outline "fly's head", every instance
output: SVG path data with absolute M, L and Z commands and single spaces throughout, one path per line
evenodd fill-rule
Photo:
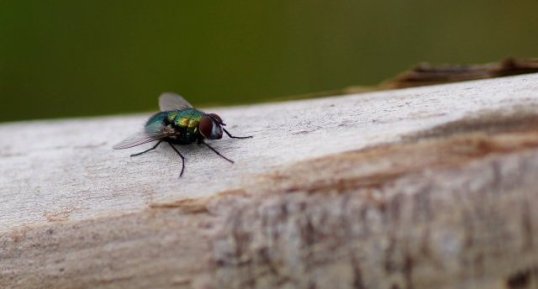
M 223 130 L 222 126 L 226 126 L 225 125 L 219 115 L 212 113 L 210 113 L 203 116 L 200 121 L 199 126 L 199 130 L 202 136 L 207 139 L 222 139 Z

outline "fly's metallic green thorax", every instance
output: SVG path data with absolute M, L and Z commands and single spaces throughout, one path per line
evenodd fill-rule
M 187 109 L 171 111 L 160 112 L 151 117 L 147 122 L 145 128 L 147 132 L 155 131 L 155 128 L 165 127 L 176 135 L 169 138 L 176 143 L 181 144 L 188 144 L 196 142 L 200 136 L 198 129 L 201 119 L 204 115 L 204 113 L 193 108 L 187 108 Z
M 157 113 L 150 117 L 146 123 L 143 131 L 135 134 L 125 139 L 113 147 L 115 149 L 125 149 L 155 141 L 158 141 L 154 146 L 142 152 L 130 155 L 135 156 L 143 154 L 155 149 L 162 142 L 168 143 L 173 150 L 178 154 L 182 162 L 180 177 L 182 176 L 185 168 L 185 158 L 174 145 L 186 145 L 194 143 L 205 146 L 224 159 L 233 164 L 233 162 L 203 140 L 216 140 L 222 138 L 223 132 L 231 138 L 240 139 L 250 138 L 253 136 L 240 137 L 231 135 L 227 130 L 222 127 L 226 125 L 218 115 L 214 113 L 205 113 L 192 107 L 192 105 L 182 97 L 173 93 L 163 93 L 159 98 L 159 105 L 161 112 Z

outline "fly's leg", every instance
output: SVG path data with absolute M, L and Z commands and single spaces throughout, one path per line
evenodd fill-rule
M 228 158 L 224 156 L 219 152 L 208 144 L 204 142 L 202 142 L 200 143 L 206 146 L 218 155 L 229 162 L 233 164 L 234 162 L 233 160 L 229 159 Z
M 162 141 L 163 140 L 159 141 L 158 141 L 156 145 L 153 146 L 153 147 L 139 153 L 131 154 L 130 156 L 132 157 L 141 155 L 157 148 L 158 146 Z
M 254 137 L 252 136 L 243 136 L 245 137 L 241 136 L 243 137 L 235 136 L 231 135 L 227 130 L 223 128 L 224 132 L 231 138 L 240 139 L 245 139 Z
M 172 143 L 168 142 L 168 143 L 172 148 L 180 157 L 182 161 L 182 166 L 181 171 L 179 177 L 183 177 L 182 176 L 184 172 L 185 166 L 185 159 L 183 155 L 178 151 Z

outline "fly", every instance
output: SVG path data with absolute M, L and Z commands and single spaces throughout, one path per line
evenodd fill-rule
M 187 101 L 182 97 L 173 93 L 162 93 L 159 98 L 160 111 L 149 118 L 144 127 L 143 131 L 133 135 L 112 147 L 115 149 L 126 149 L 154 141 L 158 141 L 154 146 L 144 151 L 130 155 L 132 157 L 141 155 L 155 149 L 163 142 L 168 143 L 179 156 L 182 161 L 182 167 L 179 177 L 183 175 L 185 167 L 185 158 L 174 145 L 186 145 L 194 143 L 205 146 L 230 163 L 234 163 L 232 160 L 226 157 L 204 141 L 206 139 L 221 139 L 224 131 L 229 138 L 241 139 L 252 138 L 252 136 L 238 137 L 231 134 L 224 128 L 225 124 L 217 114 L 204 112 L 195 108 Z

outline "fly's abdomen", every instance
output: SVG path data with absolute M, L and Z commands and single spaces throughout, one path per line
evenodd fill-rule
M 163 126 L 166 126 L 167 120 L 167 116 L 168 116 L 167 112 L 161 112 L 156 114 L 149 118 L 145 125 L 145 128 L 146 132 L 151 133 L 160 132 Z

